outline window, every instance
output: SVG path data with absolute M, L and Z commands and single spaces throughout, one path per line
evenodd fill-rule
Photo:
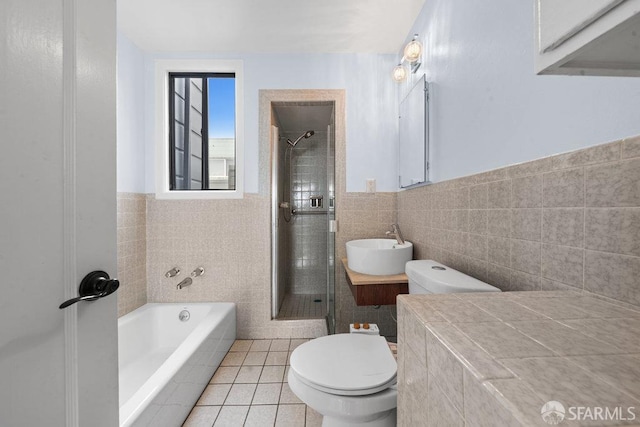
M 157 91 L 159 103 L 156 107 L 159 125 L 157 152 L 158 162 L 156 194 L 158 198 L 242 198 L 242 166 L 243 153 L 241 117 L 242 106 L 241 85 L 242 65 L 239 61 L 184 60 L 169 60 L 156 62 Z

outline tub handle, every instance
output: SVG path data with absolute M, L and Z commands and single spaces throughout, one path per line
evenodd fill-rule
M 117 290 L 120 284 L 117 279 L 111 279 L 107 273 L 103 271 L 93 271 L 85 276 L 82 280 L 79 287 L 79 296 L 68 300 L 62 303 L 58 308 L 62 309 L 81 301 L 93 301 L 111 294 Z

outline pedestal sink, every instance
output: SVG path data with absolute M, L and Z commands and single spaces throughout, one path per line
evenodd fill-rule
M 413 247 L 412 243 L 407 241 L 401 245 L 394 239 L 361 239 L 359 240 L 353 240 L 346 243 L 348 267 L 352 270 L 359 273 L 373 275 L 392 275 L 404 273 L 405 269 L 405 264 L 412 259 Z

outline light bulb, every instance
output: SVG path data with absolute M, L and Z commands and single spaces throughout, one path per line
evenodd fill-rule
M 415 38 L 405 46 L 404 52 L 404 56 L 406 60 L 412 63 L 418 61 L 422 52 L 422 47 L 421 43 Z
M 403 81 L 406 77 L 407 75 L 407 71 L 405 67 L 401 64 L 398 64 L 393 70 L 393 77 L 395 81 L 399 82 Z

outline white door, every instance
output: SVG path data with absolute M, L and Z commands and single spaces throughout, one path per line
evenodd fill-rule
M 65 300 L 77 296 L 80 279 L 93 270 L 103 270 L 112 275 L 116 273 L 115 104 L 115 0 L 1 0 L 0 5 L 0 249 L 0 426 L 118 426 L 116 294 L 111 295 L 94 302 L 81 302 L 62 310 L 57 307 Z

